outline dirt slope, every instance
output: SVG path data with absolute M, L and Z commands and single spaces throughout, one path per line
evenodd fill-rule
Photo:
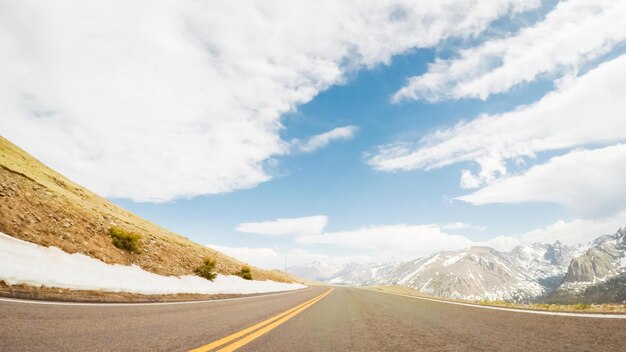
M 203 258 L 209 257 L 216 260 L 216 271 L 223 274 L 231 274 L 240 270 L 243 263 L 226 255 L 193 242 L 186 238 L 166 230 L 119 207 L 57 173 L 4 138 L 0 135 L 0 231 L 11 236 L 41 245 L 58 247 L 69 253 L 79 252 L 101 260 L 107 263 L 136 264 L 148 271 L 164 275 L 178 275 L 189 274 L 202 262 Z M 107 231 L 114 226 L 142 234 L 143 250 L 138 254 L 132 254 L 114 247 Z M 277 271 L 269 271 L 253 268 L 254 279 L 269 279 L 277 281 L 294 281 L 295 279 Z

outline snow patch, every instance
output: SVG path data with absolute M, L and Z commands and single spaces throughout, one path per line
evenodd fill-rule
M 460 260 L 465 257 L 466 252 L 461 252 L 460 254 L 450 257 L 445 260 L 442 265 L 445 267 L 452 265 Z
M 83 290 L 98 290 L 114 292 L 126 292 L 142 294 L 167 294 L 186 293 L 209 294 L 247 294 L 283 291 L 300 289 L 307 287 L 299 284 L 282 283 L 271 281 L 255 281 L 245 280 L 237 276 L 218 275 L 214 283 L 196 276 L 188 275 L 179 277 L 158 275 L 144 270 L 137 266 L 128 266 L 116 264 L 108 264 L 80 253 L 70 254 L 55 247 L 44 247 L 17 239 L 0 232 L 0 279 L 10 285 L 21 284 Z
M 401 285 L 403 285 L 413 278 L 428 266 L 436 262 L 440 255 L 439 253 L 434 255 L 429 258 L 423 263 L 418 266 L 418 268 L 411 273 L 406 275 L 397 282 Z
M 626 268 L 626 255 L 620 259 L 619 263 L 619 267 L 624 268 Z

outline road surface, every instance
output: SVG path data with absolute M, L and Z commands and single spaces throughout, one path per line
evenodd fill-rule
M 134 305 L 53 305 L 0 301 L 0 351 L 189 351 L 195 349 L 233 351 L 449 351 L 626 351 L 626 320 L 538 315 L 461 306 L 387 294 L 362 289 L 337 287 L 328 293 L 329 287 L 314 287 L 306 290 L 240 299 L 197 303 Z

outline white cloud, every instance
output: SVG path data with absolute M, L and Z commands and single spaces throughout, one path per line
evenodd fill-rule
M 567 244 L 580 244 L 589 242 L 604 234 L 612 234 L 622 227 L 626 226 L 626 212 L 621 212 L 613 216 L 595 219 L 576 219 L 568 222 L 560 220 L 543 228 L 533 230 L 519 236 L 522 241 L 526 243 L 552 243 L 558 240 Z
M 395 144 L 381 147 L 377 153 L 368 159 L 368 163 L 376 169 L 387 171 L 422 169 L 428 170 L 466 161 L 476 161 L 481 167 L 479 175 L 465 175 L 465 185 L 473 187 L 477 184 L 468 181 L 478 178 L 483 183 L 488 183 L 507 173 L 506 162 L 511 159 L 520 165 L 520 157 L 534 157 L 537 152 L 566 149 L 587 144 L 607 144 L 626 140 L 626 120 L 622 117 L 626 108 L 626 72 L 626 54 L 601 65 L 587 74 L 543 97 L 539 102 L 502 114 L 481 116 L 470 122 L 462 122 L 451 128 L 437 131 L 426 136 L 414 147 L 407 143 Z
M 545 19 L 521 30 L 514 35 L 503 38 L 491 39 L 481 45 L 460 51 L 458 58 L 446 60 L 439 59 L 429 66 L 428 72 L 423 75 L 411 78 L 408 84 L 394 95 L 393 100 L 416 99 L 435 101 L 446 99 L 473 98 L 485 99 L 495 93 L 501 93 L 520 83 L 534 81 L 539 75 L 550 74 L 558 80 L 562 76 L 577 73 L 579 68 L 609 52 L 626 40 L 626 27 L 623 22 L 626 17 L 626 3 L 622 1 L 604 0 L 570 0 L 559 2 L 552 11 L 547 14 Z
M 510 251 L 517 246 L 522 244 L 522 242 L 519 238 L 510 236 L 498 236 L 491 239 L 484 241 L 480 241 L 475 245 L 490 247 L 499 251 L 506 252 Z
M 470 189 L 479 188 L 481 184 L 481 180 L 479 178 L 472 174 L 473 173 L 469 170 L 462 170 L 460 182 L 460 187 L 464 189 Z
M 442 225 L 441 229 L 436 225 L 381 225 L 365 227 L 354 230 L 307 235 L 296 240 L 302 244 L 328 245 L 334 248 L 341 248 L 360 255 L 331 255 L 316 253 L 300 248 L 285 249 L 262 247 L 256 248 L 207 245 L 211 248 L 258 267 L 266 269 L 284 269 L 286 254 L 287 266 L 291 266 L 310 263 L 316 261 L 332 265 L 340 265 L 355 262 L 383 262 L 393 260 L 411 260 L 443 250 L 453 250 L 476 246 L 486 246 L 506 252 L 519 245 L 538 243 L 553 243 L 558 240 L 569 245 L 587 243 L 604 234 L 613 234 L 617 229 L 626 226 L 626 211 L 613 216 L 594 219 L 577 219 L 570 221 L 559 220 L 543 228 L 535 229 L 520 235 L 504 235 L 481 241 L 474 241 L 464 236 L 447 234 L 442 229 L 449 229 L 484 228 L 464 223 L 451 223 Z
M 349 125 L 347 126 L 339 127 L 324 133 L 313 136 L 304 143 L 300 143 L 299 141 L 296 141 L 295 144 L 298 150 L 302 152 L 308 153 L 327 146 L 330 142 L 335 140 L 350 139 L 353 137 L 357 130 L 356 126 Z
M 240 232 L 258 234 L 272 236 L 295 235 L 314 234 L 321 233 L 326 226 L 328 221 L 327 217 L 323 215 L 316 215 L 312 216 L 295 218 L 279 218 L 274 220 L 261 222 L 241 223 L 235 229 Z
M 443 230 L 445 226 L 431 225 L 374 225 L 346 231 L 328 232 L 297 237 L 296 242 L 305 245 L 323 245 L 330 246 L 335 249 L 345 249 L 360 256 L 349 260 L 338 260 L 332 261 L 332 256 L 319 259 L 323 262 L 335 263 L 378 261 L 406 261 L 429 255 L 441 251 L 464 249 L 473 246 L 487 246 L 503 252 L 507 252 L 520 245 L 536 243 L 552 243 L 558 240 L 567 244 L 574 244 L 585 243 L 605 234 L 612 234 L 618 229 L 626 225 L 626 212 L 622 212 L 614 216 L 604 218 L 588 219 L 579 219 L 568 222 L 558 221 L 554 224 L 519 235 L 502 235 L 483 240 L 473 240 L 465 236 L 450 233 Z M 466 226 L 454 226 L 450 227 L 468 228 Z M 312 262 L 306 259 L 303 263 Z
M 296 241 L 302 244 L 322 244 L 347 248 L 356 253 L 363 253 L 364 255 L 385 257 L 389 260 L 409 260 L 443 250 L 450 250 L 459 249 L 471 246 L 475 243 L 463 236 L 457 235 L 451 235 L 444 232 L 436 225 L 410 225 L 401 224 L 397 225 L 382 225 L 363 227 L 355 230 L 351 230 L 308 235 L 296 238 Z
M 378 262 L 411 260 L 441 251 L 462 249 L 474 246 L 486 246 L 506 252 L 519 245 L 538 243 L 552 243 L 558 240 L 567 244 L 576 244 L 588 242 L 604 234 L 610 234 L 626 224 L 626 210 L 609 217 L 578 219 L 567 222 L 560 220 L 548 226 L 517 235 L 502 235 L 483 240 L 476 240 L 450 232 L 469 229 L 482 231 L 486 227 L 460 222 L 453 222 L 440 225 L 435 224 L 415 225 L 400 224 L 392 225 L 372 225 L 350 230 L 323 232 L 324 226 L 319 226 L 317 230 L 308 232 L 293 231 L 295 243 L 306 248 L 315 248 L 316 252 L 301 248 L 236 247 L 208 245 L 212 248 L 243 261 L 265 269 L 283 269 L 286 254 L 288 266 L 310 263 L 316 261 L 334 265 L 340 265 L 353 262 Z M 321 254 L 330 253 L 324 249 L 332 249 L 332 254 Z
M 317 261 L 333 265 L 340 265 L 355 262 L 369 262 L 373 258 L 365 256 L 353 256 L 327 255 L 315 253 L 305 250 L 299 248 L 285 249 L 262 247 L 255 248 L 243 247 L 234 247 L 215 245 L 207 245 L 212 248 L 235 258 L 239 260 L 263 269 L 275 269 L 284 270 L 285 266 L 285 259 L 287 267 L 309 263 Z
M 302 251 L 303 258 L 297 259 L 298 263 L 307 263 L 318 259 L 326 263 L 343 264 L 352 261 L 380 261 L 409 260 L 443 250 L 454 250 L 476 245 L 492 245 L 496 248 L 503 248 L 513 243 L 510 238 L 496 238 L 485 241 L 474 241 L 461 235 L 447 233 L 446 231 L 471 230 L 483 231 L 485 227 L 462 222 L 453 222 L 440 225 L 435 224 L 417 225 L 396 224 L 392 225 L 372 225 L 351 230 L 337 231 L 324 231 L 329 220 L 324 214 L 306 217 L 283 219 L 252 223 L 243 223 L 237 226 L 236 231 L 273 236 L 291 235 L 296 243 L 302 245 L 320 245 L 328 248 L 337 253 L 349 253 L 349 255 L 333 255 L 325 256 Z M 267 268 L 270 262 L 275 263 L 285 254 L 277 249 L 264 248 L 229 247 L 210 245 L 209 246 L 241 260 L 247 261 L 255 265 Z M 317 259 L 310 260 L 315 254 Z
M 245 263 L 264 269 L 284 269 L 284 254 L 279 253 L 279 250 L 274 248 L 260 247 L 256 248 L 244 247 L 233 247 L 210 244 L 206 246 L 211 248 L 234 258 Z
M 460 230 L 464 229 L 477 230 L 481 231 L 486 229 L 486 227 L 484 226 L 479 226 L 468 223 L 460 222 L 451 222 L 441 225 L 442 229 L 447 230 Z
M 162 201 L 252 187 L 271 178 L 264 168 L 264 162 L 287 152 L 290 144 L 280 140 L 281 115 L 310 100 L 323 90 L 344 80 L 344 72 L 389 62 L 392 56 L 415 47 L 430 47 L 451 36 L 467 37 L 479 34 L 496 18 L 538 7 L 538 0 L 477 1 L 314 1 L 245 1 L 223 2 L 158 0 L 132 2 L 117 0 L 96 3 L 80 1 L 41 2 L 24 0 L 17 2 L 3 2 L 0 14 L 0 99 L 1 133 L 54 168 L 104 196 L 129 198 L 139 201 Z
M 591 150 L 576 150 L 562 156 L 555 157 L 543 164 L 534 166 L 520 175 L 504 177 L 471 194 L 459 197 L 458 199 L 477 205 L 496 203 L 551 202 L 561 204 L 576 212 L 586 214 L 609 214 L 626 208 L 626 149 L 626 145 L 620 144 L 613 146 Z

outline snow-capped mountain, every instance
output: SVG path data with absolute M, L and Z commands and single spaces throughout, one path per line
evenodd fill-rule
M 544 295 L 557 286 L 567 269 L 567 265 L 576 252 L 575 248 L 558 243 L 552 244 L 535 244 L 528 246 L 519 246 L 509 252 L 500 252 L 488 247 L 472 247 L 466 250 L 441 252 L 428 257 L 408 262 L 392 271 L 384 284 L 408 286 L 432 295 L 444 297 L 474 300 L 480 299 L 526 301 Z
M 367 285 L 376 284 L 381 280 L 385 278 L 389 271 L 400 263 L 351 263 L 340 265 L 335 265 L 329 264 L 319 261 L 315 261 L 310 263 L 298 265 L 287 268 L 288 273 L 304 278 L 336 284 L 361 285 Z
M 619 230 L 614 234 L 601 236 L 591 243 L 590 247 L 581 255 L 573 259 L 570 263 L 562 284 L 559 288 L 561 295 L 565 290 L 574 293 L 580 293 L 587 288 L 604 282 L 623 273 L 626 273 L 626 227 Z
M 374 285 L 379 283 L 387 277 L 389 276 L 390 272 L 396 268 L 400 263 L 368 263 L 364 264 L 356 263 L 351 263 L 346 265 L 339 271 L 334 274 L 327 282 L 335 284 L 367 285 Z
M 535 244 L 528 246 L 519 246 L 507 253 L 498 251 L 487 247 L 472 247 L 465 250 L 440 252 L 427 257 L 403 263 L 352 263 L 341 266 L 330 266 L 319 261 L 289 268 L 287 272 L 311 279 L 337 284 L 366 285 L 399 285 L 411 287 L 432 295 L 453 298 L 476 300 L 480 299 L 503 300 L 528 300 L 545 294 L 556 287 L 562 280 L 572 257 L 580 251 L 575 247 L 566 246 L 558 242 L 552 244 Z
M 508 252 L 503 252 L 487 247 L 472 247 L 464 250 L 439 252 L 429 256 L 402 263 L 355 263 L 339 266 L 329 266 L 319 262 L 289 268 L 288 272 L 304 277 L 337 284 L 366 285 L 394 285 L 407 286 L 435 296 L 471 300 L 494 300 L 527 301 L 546 299 L 553 301 L 564 301 L 573 296 L 584 297 L 586 289 L 595 287 L 602 292 L 605 301 L 623 301 L 626 297 L 626 267 L 626 227 L 611 235 L 605 235 L 586 245 L 569 246 L 557 241 L 552 244 L 536 244 L 519 246 Z M 596 291 L 594 297 L 599 297 Z
M 550 290 L 554 289 L 561 283 L 566 272 L 569 264 L 572 259 L 582 254 L 587 247 L 582 245 L 570 246 L 564 245 L 559 240 L 552 244 L 545 244 L 537 243 L 525 246 L 518 246 L 511 250 L 508 254 L 513 262 L 519 268 L 530 278 L 541 284 L 545 289 Z
M 326 263 L 318 260 L 310 263 L 293 266 L 287 268 L 287 272 L 296 276 L 317 281 L 327 281 L 331 279 L 334 275 L 336 273 L 342 270 L 343 266 Z

